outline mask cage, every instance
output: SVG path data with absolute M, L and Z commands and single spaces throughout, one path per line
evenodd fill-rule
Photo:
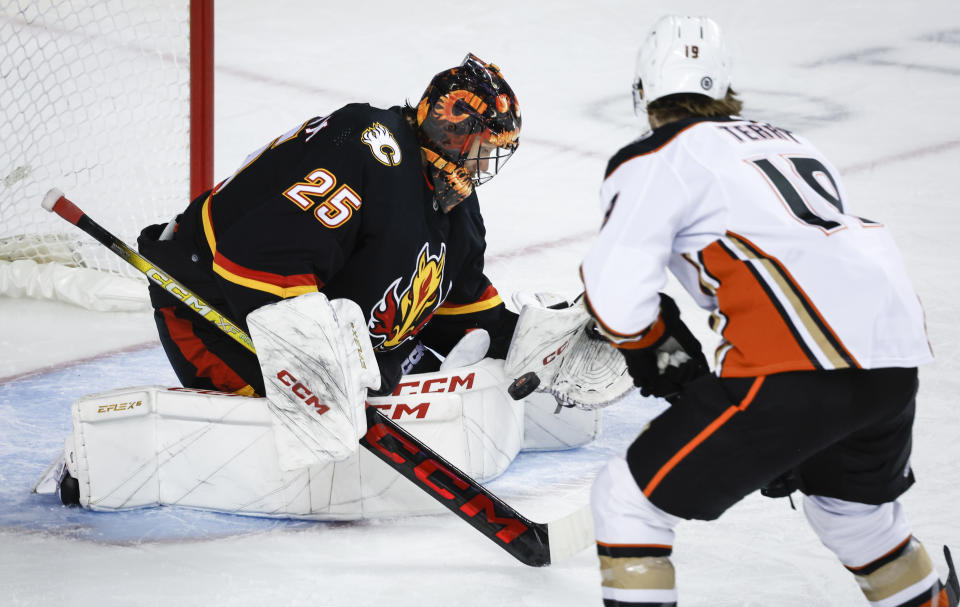
M 490 181 L 502 168 L 512 156 L 517 148 L 516 143 L 496 147 L 483 141 L 479 147 L 476 154 L 472 155 L 472 150 L 468 148 L 462 156 L 461 164 L 467 171 L 475 187 Z

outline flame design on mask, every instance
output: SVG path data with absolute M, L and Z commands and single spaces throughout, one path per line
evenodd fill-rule
M 429 102 L 427 97 L 423 97 L 419 103 L 417 109 L 417 125 L 419 126 L 423 124 L 428 114 L 429 110 Z
M 473 183 L 468 172 L 462 167 L 445 160 L 438 154 L 429 148 L 421 147 L 422 150 L 429 164 L 436 168 L 450 187 L 460 195 L 461 199 L 465 198 L 473 192 Z
M 404 278 L 398 278 L 386 289 L 383 299 L 375 305 L 371 312 L 368 328 L 375 347 L 380 350 L 390 350 L 417 334 L 443 300 L 442 290 L 445 258 L 445 244 L 441 244 L 440 256 L 429 255 L 429 243 L 425 243 L 419 252 L 416 267 L 406 289 L 402 293 L 398 291 Z
M 500 147 L 513 149 L 513 148 L 517 147 L 519 138 L 519 129 L 501 133 L 490 133 L 488 130 L 486 140 L 495 147 Z
M 476 111 L 478 115 L 482 115 L 486 111 L 487 106 L 481 98 L 466 90 L 455 90 L 439 98 L 434 106 L 434 113 L 441 119 L 454 123 L 458 123 L 472 116 L 469 112 L 454 113 L 457 101 L 462 101 Z

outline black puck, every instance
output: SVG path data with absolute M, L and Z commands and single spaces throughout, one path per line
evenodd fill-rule
M 59 487 L 59 493 L 62 504 L 66 506 L 80 506 L 80 498 L 79 485 L 78 481 L 67 472 L 61 481 Z
M 535 372 L 531 371 L 524 374 L 514 380 L 508 388 L 508 394 L 515 400 L 520 400 L 526 397 L 534 391 L 540 385 L 540 379 Z

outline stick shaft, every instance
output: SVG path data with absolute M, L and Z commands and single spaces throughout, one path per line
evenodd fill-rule
M 179 281 L 128 246 L 109 231 L 98 224 L 71 201 L 61 194 L 52 205 L 50 210 L 87 233 L 143 274 L 152 282 L 178 299 L 195 312 L 216 326 L 251 352 L 256 353 L 252 341 L 248 334 L 226 316 L 207 303 Z

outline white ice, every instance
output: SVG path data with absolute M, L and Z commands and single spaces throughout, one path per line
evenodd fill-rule
M 942 576 L 946 570 L 938 546 L 951 543 L 960 553 L 958 414 L 955 399 L 960 389 L 960 330 L 957 326 L 958 260 L 960 140 L 960 5 L 956 0 L 650 1 L 386 2 L 233 1 L 216 6 L 216 176 L 225 177 L 249 152 L 302 120 L 355 100 L 386 106 L 417 99 L 432 74 L 458 62 L 468 50 L 500 65 L 521 100 L 524 123 L 521 149 L 499 177 L 479 191 L 488 225 L 489 274 L 504 295 L 520 287 L 577 293 L 577 266 L 600 222 L 596 194 L 607 158 L 637 134 L 629 90 L 636 47 L 647 26 L 663 13 L 710 14 L 725 28 L 734 58 L 734 84 L 746 101 L 746 115 L 806 134 L 841 168 L 858 214 L 887 223 L 900 243 L 924 307 L 936 362 L 922 369 L 913 460 L 919 483 L 902 498 L 916 535 L 925 541 Z M 173 383 L 147 314 L 97 314 L 55 303 L 0 299 L 0 603 L 6 605 L 218 605 L 565 606 L 601 604 L 596 556 L 588 549 L 567 562 L 539 570 L 524 567 L 452 515 L 341 524 L 282 524 L 164 509 L 118 515 L 78 513 L 26 493 L 68 431 L 70 401 L 80 393 L 145 383 Z M 713 523 L 687 523 L 680 528 L 675 553 L 682 604 L 718 606 L 865 605 L 853 580 L 784 501 L 754 495 Z M 636 430 L 630 409 L 610 410 L 605 437 L 589 449 L 521 459 L 491 487 L 537 521 L 575 509 L 602 459 L 627 446 Z M 674 290 L 703 341 L 713 343 L 700 313 Z

